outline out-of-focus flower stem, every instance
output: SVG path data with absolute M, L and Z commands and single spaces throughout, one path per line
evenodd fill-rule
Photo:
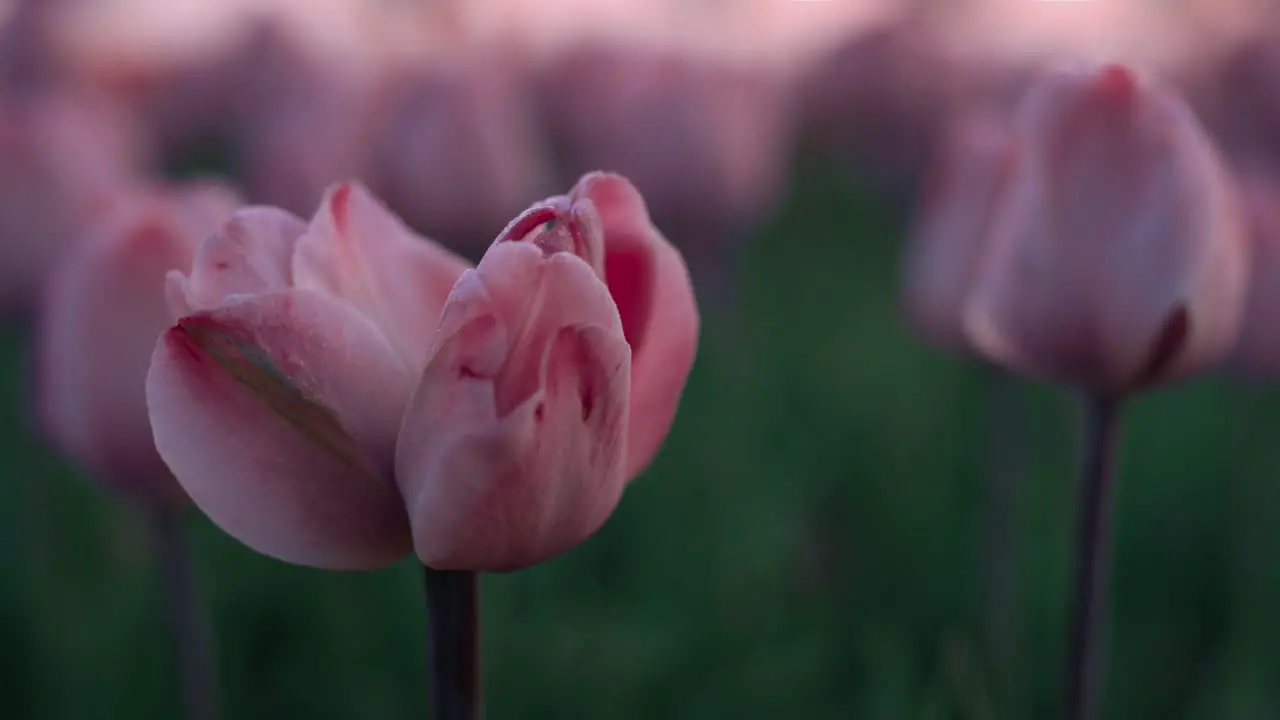
M 983 524 L 983 603 L 985 610 L 985 634 L 989 653 L 1001 688 L 1016 687 L 1011 674 L 1016 664 L 1016 625 L 1017 555 L 1016 550 L 1017 510 L 1020 487 L 1025 468 L 1023 426 L 1025 420 L 1017 378 L 996 366 L 985 366 L 983 375 L 988 411 L 985 501 Z
M 152 507 L 151 516 L 158 564 L 164 591 L 164 603 L 174 642 L 182 691 L 183 717 L 187 720 L 216 720 L 218 713 L 216 673 L 208 619 L 201 600 L 183 531 L 180 508 L 167 507 Z
M 467 571 L 442 571 L 424 567 L 425 591 L 428 611 L 429 689 L 433 720 L 480 720 L 483 716 L 479 631 L 480 597 L 478 573 Z
M 1066 701 L 1064 717 L 1068 720 L 1097 720 L 1101 711 L 1106 658 L 1105 639 L 1113 548 L 1114 472 L 1121 428 L 1122 399 L 1116 396 L 1092 395 L 1085 399 L 1078 510 L 1075 542 L 1074 573 L 1067 644 L 1068 650 L 1065 678 Z

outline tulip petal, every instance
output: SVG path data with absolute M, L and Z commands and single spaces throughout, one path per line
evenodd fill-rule
M 505 571 L 526 567 L 563 552 L 590 536 L 602 525 L 618 502 L 626 479 L 622 472 L 625 455 L 629 350 L 617 330 L 595 325 L 562 326 L 543 346 L 537 362 L 541 387 L 503 417 L 499 417 L 496 375 L 504 366 L 494 360 L 511 353 L 511 337 L 476 275 L 464 290 L 468 297 L 446 321 L 446 339 L 431 360 L 406 417 L 397 454 L 397 469 L 413 521 L 415 549 L 423 562 L 433 568 Z
M 631 386 L 633 390 L 629 421 L 627 476 L 631 478 L 643 472 L 657 452 L 669 431 L 696 355 L 700 319 L 688 271 L 680 252 L 651 224 L 642 196 L 624 177 L 606 173 L 590 173 L 581 180 L 574 193 L 591 201 L 600 217 L 606 240 L 605 278 L 619 312 L 626 337 L 632 348 Z
M 189 276 L 173 272 L 167 281 L 170 307 L 176 317 L 217 307 L 229 298 L 263 292 L 284 290 L 292 285 L 291 259 L 295 244 L 306 228 L 302 220 L 285 211 L 270 207 L 248 207 L 238 210 L 217 232 L 200 243 Z
M 600 219 L 593 206 L 582 202 L 571 196 L 557 196 L 534 205 L 519 215 L 504 228 L 494 242 L 532 242 L 541 247 L 546 255 L 555 252 L 568 252 L 577 256 L 585 262 L 599 275 L 603 276 L 604 246 L 603 230 Z
M 147 398 L 158 451 L 193 500 L 217 525 L 256 551 L 290 562 L 332 569 L 365 569 L 390 564 L 408 551 L 410 540 L 402 501 L 389 472 L 396 434 L 411 387 L 411 375 L 377 328 L 348 305 L 317 291 L 291 290 L 247 297 L 224 307 L 184 318 L 158 342 L 147 381 Z
M 433 241 L 417 236 L 358 183 L 346 183 L 330 188 L 306 235 L 298 243 L 293 269 L 297 286 L 321 288 L 350 302 L 376 322 L 409 366 L 419 372 L 424 365 L 444 303 L 454 283 L 469 264 Z

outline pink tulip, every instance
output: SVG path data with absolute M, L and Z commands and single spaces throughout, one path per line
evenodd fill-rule
M 683 260 L 650 223 L 641 196 L 624 178 L 597 173 L 584 177 L 570 193 L 537 204 L 510 224 L 473 272 L 445 250 L 413 235 L 358 185 L 332 189 L 310 226 L 277 208 L 245 208 L 199 246 L 190 274 L 169 273 L 167 292 L 177 320 L 156 345 L 146 393 L 157 450 L 193 500 L 220 527 L 252 548 L 286 561 L 334 569 L 379 567 L 415 548 L 422 561 L 437 569 L 512 570 L 558 554 L 591 535 L 610 515 L 627 481 L 644 471 L 668 432 L 695 354 L 699 318 Z
M 969 349 L 963 326 L 963 303 L 972 289 L 1016 157 L 1012 133 L 1002 122 L 983 114 L 971 114 L 958 120 L 940 146 L 941 150 L 930 183 L 916 210 L 916 221 L 906 249 L 903 300 L 907 315 L 918 332 L 927 340 L 949 352 L 967 356 Z
M 1231 366 L 1245 376 L 1260 380 L 1273 380 L 1280 376 L 1280 188 L 1270 181 L 1252 179 L 1245 184 L 1245 195 L 1250 221 L 1250 244 L 1251 254 L 1249 290 L 1238 340 L 1229 360 Z
M 178 320 L 156 345 L 146 391 L 158 451 L 195 503 L 225 531 L 262 553 L 291 562 L 335 569 L 374 568 L 399 559 L 410 547 L 409 525 L 392 473 L 397 434 L 406 405 L 426 362 L 441 307 L 466 264 L 436 244 L 414 235 L 359 185 L 343 184 L 330 190 L 310 225 L 279 209 L 263 207 L 241 209 L 224 227 L 201 244 L 189 273 L 169 274 L 170 299 Z
M 1247 249 L 1238 198 L 1213 146 L 1184 102 L 1163 84 L 1118 65 L 1050 70 L 1023 97 L 1014 121 L 1020 150 L 986 255 L 965 311 L 971 344 L 994 361 L 1033 376 L 1073 384 L 1101 393 L 1121 393 L 1193 373 L 1221 360 L 1236 338 L 1244 296 Z
M 397 454 L 397 475 L 409 508 L 417 554 L 431 568 L 499 571 L 519 569 L 563 552 L 592 535 L 612 513 L 627 482 L 648 463 L 669 428 L 694 355 L 698 321 L 687 273 L 678 253 L 652 228 L 639 193 L 622 177 L 596 173 L 585 176 L 569 193 L 538 204 L 513 221 L 492 245 L 477 268 L 461 277 L 446 304 L 439 331 L 439 344 L 406 415 Z
M 122 189 L 89 223 L 50 275 L 38 325 L 39 404 L 44 426 L 64 452 L 105 481 L 139 499 L 154 502 L 181 502 L 186 497 L 156 453 L 147 412 L 144 389 L 150 358 L 157 339 L 170 323 L 164 292 L 165 274 L 172 269 L 189 267 L 199 239 L 219 226 L 239 206 L 234 192 L 219 185 L 199 184 L 169 190 Z

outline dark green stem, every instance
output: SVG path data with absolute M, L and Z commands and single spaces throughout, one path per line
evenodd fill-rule
M 1068 640 L 1065 717 L 1069 720 L 1096 720 L 1100 717 L 1105 671 L 1105 639 L 1113 547 L 1114 482 L 1113 478 L 1121 427 L 1121 399 L 1113 396 L 1092 396 L 1087 399 L 1085 411 L 1074 562 L 1075 566 Z
M 201 603 L 194 571 L 185 542 L 179 509 L 171 507 L 153 507 L 151 513 L 157 559 L 164 590 L 164 605 L 174 641 L 182 692 L 183 717 L 189 720 L 217 720 L 217 683 L 208 620 Z
M 1024 466 L 1023 408 L 1016 378 L 1000 368 L 986 368 L 986 387 L 988 403 L 987 456 L 983 550 L 984 574 L 983 578 L 986 640 L 1001 688 L 1016 687 L 1011 674 L 1016 666 L 1016 649 L 1015 634 L 1017 575 L 1016 528 L 1018 498 Z
M 428 609 L 429 687 L 433 719 L 438 720 L 480 720 L 483 716 L 479 630 L 479 578 L 477 573 L 466 571 L 443 571 L 424 568 L 425 590 Z

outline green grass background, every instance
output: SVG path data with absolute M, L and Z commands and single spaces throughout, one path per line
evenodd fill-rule
M 798 176 L 790 201 L 745 250 L 740 313 L 708 310 L 699 357 L 671 437 L 651 470 L 632 485 L 614 517 L 598 536 L 561 558 L 524 572 L 484 578 L 484 646 L 490 718 L 876 718 L 912 720 L 1055 717 L 1073 501 L 1074 407 L 1064 392 L 1024 385 L 1026 467 L 1016 517 L 1017 606 L 1007 620 L 1018 641 L 1017 657 L 998 664 L 983 643 L 982 544 L 988 398 L 980 371 L 913 342 L 896 313 L 897 254 L 901 229 L 893 217 L 833 174 L 811 167 Z M 1131 408 L 1121 469 L 1109 706 L 1110 718 L 1280 718 L 1280 450 L 1273 449 L 1280 409 L 1268 390 L 1209 379 L 1145 396 Z M 15 330 L 2 341 L 0 379 L 0 718 L 177 718 L 176 686 L 146 527 L 131 510 L 50 454 L 30 425 L 25 351 Z M 410 561 L 378 573 L 328 573 L 283 565 L 241 547 L 192 510 L 189 531 L 216 634 L 225 718 L 426 718 L 423 610 L 418 569 Z

